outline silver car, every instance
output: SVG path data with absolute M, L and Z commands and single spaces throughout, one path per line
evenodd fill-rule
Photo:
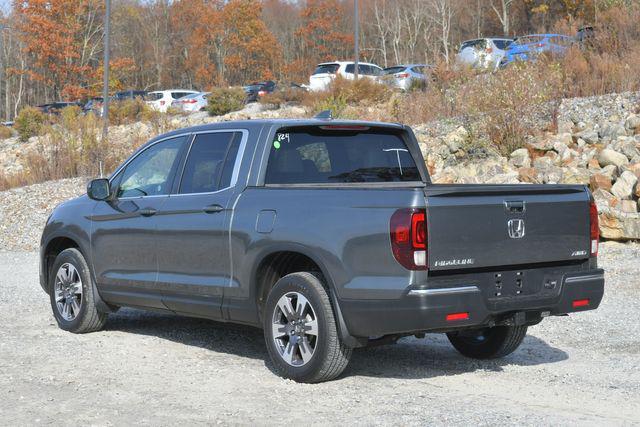
M 433 66 L 425 64 L 405 64 L 389 67 L 384 69 L 381 81 L 388 84 L 393 87 L 406 91 L 415 88 L 425 87 L 427 84 L 429 71 Z
M 506 49 L 515 40 L 508 38 L 482 38 L 465 41 L 461 45 L 459 51 L 456 57 L 456 62 L 461 65 L 465 65 L 475 69 L 492 70 L 496 70 L 505 54 Z
M 199 93 L 191 94 L 178 99 L 172 101 L 171 107 L 188 113 L 202 111 L 206 110 L 208 103 L 208 97 L 211 92 L 201 92 Z

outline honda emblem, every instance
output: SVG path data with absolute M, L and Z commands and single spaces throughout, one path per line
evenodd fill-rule
M 523 219 L 510 219 L 507 223 L 508 233 L 510 238 L 515 239 L 523 238 L 525 235 L 525 224 Z

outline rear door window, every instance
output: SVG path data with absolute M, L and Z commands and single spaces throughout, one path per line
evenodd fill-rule
M 399 134 L 386 130 L 342 131 L 325 131 L 315 128 L 307 130 L 282 131 L 277 133 L 272 145 L 268 162 L 265 181 L 266 184 L 295 184 L 316 183 L 320 184 L 341 183 L 422 181 L 419 171 L 403 139 Z
M 242 136 L 242 132 L 216 132 L 196 135 L 186 161 L 179 190 L 181 194 L 203 193 L 214 192 L 229 187 L 238 152 L 239 147 Z

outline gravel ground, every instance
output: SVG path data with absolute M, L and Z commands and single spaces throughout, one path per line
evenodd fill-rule
M 325 424 L 546 425 L 551 424 L 640 425 L 640 245 L 609 243 L 601 245 L 601 262 L 607 271 L 607 292 L 599 310 L 563 318 L 550 318 L 532 329 L 519 350 L 501 361 L 472 361 L 457 354 L 442 335 L 428 335 L 426 339 L 404 338 L 397 345 L 357 350 L 343 376 L 336 381 L 315 385 L 298 384 L 273 375 L 259 330 L 194 319 L 124 309 L 110 317 L 105 331 L 76 336 L 58 329 L 37 279 L 37 254 L 30 252 L 0 252 L 0 404 L 0 425 L 56 424 L 105 425 L 173 425 L 177 423 L 208 424 L 277 424 L 288 423 Z

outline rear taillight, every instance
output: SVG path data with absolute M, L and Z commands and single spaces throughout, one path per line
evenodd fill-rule
M 395 75 L 395 77 L 400 78 L 408 78 L 409 76 L 409 74 L 407 73 L 399 73 Z
M 590 249 L 591 256 L 597 256 L 598 251 L 599 235 L 599 230 L 598 213 L 597 206 L 595 201 L 591 200 L 590 205 L 590 233 L 591 251 Z
M 392 216 L 390 222 L 390 235 L 392 251 L 395 258 L 401 265 L 410 270 L 427 270 L 427 245 L 428 237 L 427 232 L 426 211 L 423 209 L 398 209 Z
M 161 100 L 160 103 L 160 105 L 164 105 L 165 103 L 165 101 Z
M 258 95 L 261 96 L 263 96 L 267 94 L 267 92 L 263 90 L 259 90 L 261 91 L 258 91 Z
M 487 47 L 489 48 L 486 48 L 486 52 L 488 53 L 492 53 L 493 49 L 491 47 Z
M 184 103 L 193 104 L 197 102 L 197 100 L 193 99 L 189 99 L 191 100 L 187 100 L 183 101 Z

